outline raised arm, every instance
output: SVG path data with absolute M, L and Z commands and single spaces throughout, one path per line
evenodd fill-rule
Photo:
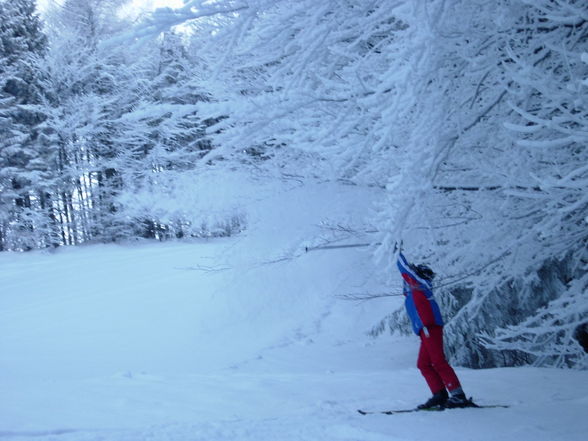
M 404 280 L 411 291 L 414 304 L 420 319 L 425 327 L 429 327 L 435 324 L 435 316 L 429 299 L 433 296 L 431 284 L 417 275 L 416 273 L 411 267 L 403 254 L 399 253 L 397 264 L 399 270 Z
M 398 268 L 403 278 L 411 287 L 415 287 L 422 286 L 422 289 L 428 291 L 432 293 L 432 287 L 429 281 L 426 280 L 417 275 L 417 274 L 411 267 L 404 255 L 400 252 L 398 256 L 397 263 Z

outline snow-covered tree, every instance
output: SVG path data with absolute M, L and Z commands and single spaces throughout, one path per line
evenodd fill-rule
M 560 366 L 585 364 L 585 354 L 573 337 L 575 329 L 588 318 L 588 300 L 586 294 L 586 236 L 585 219 L 588 207 L 581 188 L 586 188 L 585 128 L 587 113 L 583 83 L 587 67 L 580 61 L 588 43 L 583 15 L 587 9 L 581 2 L 536 2 L 504 1 L 497 5 L 457 2 L 428 2 L 428 7 L 414 10 L 418 22 L 426 24 L 431 37 L 424 40 L 418 83 L 410 89 L 422 90 L 413 106 L 415 118 L 409 119 L 412 128 L 404 158 L 397 157 L 401 172 L 389 187 L 389 220 L 384 251 L 403 238 L 416 257 L 431 260 L 446 276 L 445 289 L 456 297 L 458 310 L 450 324 L 450 346 L 458 360 L 477 366 L 530 362 Z M 480 333 L 491 348 L 500 350 L 490 353 L 481 344 Z
M 58 174 L 45 181 L 57 184 L 51 204 L 58 219 L 68 225 L 62 232 L 63 244 L 92 239 L 106 240 L 137 235 L 153 238 L 197 233 L 178 200 L 160 198 L 163 193 L 184 193 L 190 169 L 217 167 L 226 171 L 251 165 L 271 173 L 344 180 L 353 184 L 379 186 L 384 196 L 371 223 L 377 226 L 375 263 L 394 280 L 393 255 L 395 246 L 402 243 L 408 258 L 430 262 L 439 274 L 437 290 L 449 313 L 448 346 L 455 360 L 474 366 L 526 363 L 560 366 L 584 366 L 587 358 L 576 338 L 588 319 L 587 183 L 588 6 L 582 0 L 444 0 L 364 1 L 186 0 L 182 9 L 160 9 L 134 28 L 115 34 L 112 2 L 68 0 L 60 27 L 68 30 L 75 51 L 54 51 L 48 117 L 41 126 L 44 156 L 54 160 Z M 192 30 L 191 54 L 176 35 L 160 36 L 178 24 Z
M 191 169 L 200 157 L 210 149 L 210 143 L 204 139 L 204 126 L 196 113 L 196 103 L 207 98 L 198 85 L 199 77 L 194 68 L 196 62 L 188 57 L 181 37 L 172 33 L 155 37 L 152 44 L 141 46 L 111 46 L 107 42 L 115 37 L 121 26 L 115 10 L 124 2 L 99 2 L 92 0 L 71 0 L 50 14 L 49 22 L 51 49 L 45 67 L 47 71 L 46 94 L 50 118 L 42 125 L 45 143 L 56 152 L 53 168 L 58 171 L 56 205 L 62 227 L 62 244 L 75 244 L 90 240 L 107 241 L 136 237 L 159 238 L 184 235 L 189 220 L 163 213 L 152 203 L 154 194 L 168 200 L 171 182 L 183 171 Z
M 141 69 L 143 74 L 138 82 L 130 88 L 134 95 L 133 106 L 116 121 L 117 134 L 113 139 L 120 151 L 117 163 L 122 175 L 124 189 L 119 198 L 124 215 L 131 219 L 133 227 L 129 235 L 150 238 L 180 237 L 196 234 L 193 228 L 194 219 L 182 213 L 185 207 L 179 201 L 176 209 L 162 209 L 162 203 L 167 206 L 171 197 L 178 197 L 176 183 L 182 173 L 194 168 L 200 160 L 212 148 L 205 134 L 206 125 L 200 118 L 197 111 L 197 104 L 209 98 L 200 87 L 200 73 L 196 67 L 196 62 L 188 56 L 185 44 L 180 35 L 171 32 L 162 35 L 155 49 L 145 53 L 144 58 L 135 69 Z
M 0 1 L 0 192 L 0 250 L 8 248 L 30 249 L 37 246 L 35 236 L 35 225 L 44 220 L 35 215 L 34 205 L 39 202 L 39 195 L 34 193 L 34 184 L 39 178 L 39 173 L 42 166 L 37 144 L 37 132 L 34 127 L 44 118 L 33 106 L 40 101 L 39 71 L 37 67 L 38 61 L 46 51 L 47 42 L 35 9 L 35 2 L 30 0 L 16 0 L 14 1 Z
M 377 220 L 383 245 L 375 251 L 383 271 L 393 271 L 390 261 L 395 244 L 402 242 L 411 258 L 429 261 L 441 275 L 438 291 L 455 307 L 449 326 L 449 349 L 459 361 L 476 366 L 535 361 L 540 364 L 581 365 L 587 359 L 572 334 L 587 319 L 586 150 L 586 90 L 587 4 L 574 0 L 503 0 L 496 2 L 447 0 L 362 2 L 358 1 L 293 2 L 259 1 L 186 2 L 184 9 L 159 11 L 136 35 L 144 36 L 151 30 L 190 19 L 207 40 L 200 51 L 214 72 L 205 84 L 215 100 L 201 107 L 204 116 L 219 120 L 211 134 L 218 147 L 209 156 L 245 160 L 247 156 L 273 158 L 265 164 L 281 170 L 380 186 L 388 193 Z
M 117 14 L 117 10 L 125 1 L 69 0 L 61 6 L 51 11 L 48 17 L 48 28 L 51 46 L 44 68 L 47 73 L 45 85 L 45 107 L 49 109 L 49 117 L 42 127 L 46 147 L 55 152 L 52 166 L 57 172 L 54 203 L 62 229 L 61 242 L 65 244 L 75 244 L 89 240 L 111 240 L 119 236 L 123 223 L 118 220 L 116 198 L 122 186 L 121 176 L 114 163 L 118 155 L 117 146 L 111 139 L 115 132 L 114 121 L 131 106 L 125 93 L 127 82 L 134 77 L 134 72 L 127 66 L 123 49 L 103 51 L 100 42 L 116 33 L 123 25 Z

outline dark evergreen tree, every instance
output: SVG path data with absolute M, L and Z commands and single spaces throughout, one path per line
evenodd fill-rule
M 38 61 L 47 51 L 47 39 L 42 30 L 42 25 L 36 13 L 35 0 L 1 0 L 0 5 L 0 210 L 0 250 L 8 248 L 29 249 L 38 245 L 35 230 L 37 225 L 44 222 L 43 218 L 37 216 L 33 206 L 46 203 L 34 190 L 44 167 L 38 146 L 38 132 L 35 127 L 43 120 L 44 116 L 35 105 L 39 104 L 41 100 L 40 78 Z

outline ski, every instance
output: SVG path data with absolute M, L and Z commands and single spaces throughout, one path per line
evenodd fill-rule
M 441 407 L 437 407 L 426 409 L 420 409 L 416 408 L 410 409 L 383 410 L 377 410 L 375 411 L 358 409 L 357 412 L 361 414 L 361 415 L 380 414 L 390 415 L 403 413 L 424 412 L 438 412 L 448 410 L 462 409 L 483 408 L 509 408 L 509 405 L 495 404 L 489 405 L 478 405 L 463 407 L 449 408 Z
M 373 411 L 358 409 L 357 412 L 358 412 L 362 415 L 379 414 L 384 414 L 389 415 L 399 413 L 410 413 L 415 412 L 421 410 L 419 409 L 405 409 L 389 410 L 377 411 Z

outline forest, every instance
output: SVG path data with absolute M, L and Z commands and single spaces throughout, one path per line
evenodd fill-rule
M 449 315 L 447 345 L 452 358 L 464 366 L 479 367 L 527 365 L 588 369 L 588 4 L 583 0 L 296 0 L 184 0 L 183 8 L 162 8 L 146 14 L 121 13 L 127 0 L 65 0 L 40 15 L 34 0 L 0 0 L 0 251 L 12 253 L 96 243 L 238 236 L 247 229 L 246 217 L 236 210 L 209 211 L 193 203 L 193 182 L 209 173 L 228 175 L 238 170 L 309 182 L 318 180 L 379 189 L 382 196 L 361 227 L 370 231 L 374 267 L 388 268 L 398 243 L 418 260 L 430 262 L 438 273 L 437 294 Z M 409 331 L 401 310 L 374 324 L 373 333 Z

